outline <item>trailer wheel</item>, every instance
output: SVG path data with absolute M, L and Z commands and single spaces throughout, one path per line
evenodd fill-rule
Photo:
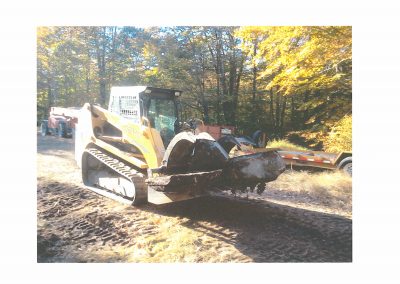
M 61 138 L 65 138 L 66 136 L 66 127 L 65 123 L 61 123 L 61 121 L 58 126 L 58 136 Z
M 48 132 L 48 129 L 47 122 L 43 121 L 41 124 L 41 136 L 46 136 Z
M 348 174 L 348 175 L 352 176 L 352 157 L 348 157 L 344 159 L 339 163 L 339 164 L 338 168 L 342 170 Z

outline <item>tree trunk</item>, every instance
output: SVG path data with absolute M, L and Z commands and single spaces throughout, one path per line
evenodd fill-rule
M 108 61 L 112 64 L 110 64 L 110 68 L 109 85 L 109 90 L 114 83 L 115 79 L 115 60 L 116 46 L 117 28 L 113 26 L 112 30 L 111 49 L 110 60 Z
M 256 81 L 257 77 L 257 67 L 255 61 L 253 64 L 252 76 L 253 74 L 252 81 L 252 111 L 251 115 L 252 119 L 252 123 L 255 123 L 257 114 L 258 113 L 257 110 L 258 108 L 256 104 L 257 83 Z M 255 57 L 257 52 L 257 42 L 254 42 L 253 55 L 253 57 Z
M 279 128 L 280 136 L 283 137 L 284 131 L 283 132 L 284 128 L 284 122 L 286 106 L 287 98 L 285 97 L 287 96 L 283 97 L 283 101 L 281 107 L 280 119 L 280 123 Z
M 221 73 L 222 75 L 221 80 L 223 88 L 225 99 L 223 102 L 225 122 L 231 125 L 236 125 L 237 114 L 237 110 L 239 91 L 240 82 L 243 70 L 244 59 L 243 55 L 238 58 L 237 48 L 235 38 L 231 29 L 225 30 L 225 34 L 228 38 L 228 41 L 224 41 L 222 37 L 222 32 L 220 33 L 219 44 L 220 53 L 222 58 L 221 67 Z M 226 76 L 224 68 L 224 61 L 226 61 L 226 57 L 228 57 L 228 64 L 229 68 L 228 72 L 228 76 Z M 228 51 L 227 55 L 225 51 Z
M 47 100 L 48 98 L 47 103 L 48 101 L 47 108 L 45 114 L 45 116 L 47 116 L 50 109 L 53 105 L 53 95 L 51 85 L 51 80 L 48 80 L 47 93 Z
M 217 89 L 217 98 L 215 108 L 216 112 L 216 116 L 217 124 L 221 124 L 221 107 L 220 109 L 221 103 L 221 93 L 219 73 L 219 64 L 217 55 L 214 53 L 210 44 L 208 44 L 208 48 L 211 55 L 212 61 L 213 61 L 214 69 L 216 73 Z
M 90 48 L 89 43 L 90 45 L 89 38 L 89 37 L 87 33 L 85 33 L 84 40 L 86 47 L 86 56 L 87 56 L 85 64 L 85 77 L 86 86 L 85 84 L 86 90 L 86 96 L 89 96 L 91 87 L 91 62 L 92 58 L 90 52 Z
M 306 127 L 305 124 L 309 118 L 309 113 L 307 107 L 303 112 L 303 129 L 307 128 Z M 309 94 L 307 90 L 304 95 L 303 103 L 307 103 L 309 98 Z
M 201 99 L 203 110 L 203 117 L 204 123 L 208 124 L 209 122 L 209 114 L 208 103 L 205 98 L 205 65 L 204 58 L 202 55 L 201 60 L 201 65 L 202 63 L 201 70 Z
M 234 100 L 233 105 L 233 111 L 235 115 L 234 119 L 235 119 L 236 122 L 237 105 L 238 107 L 239 90 L 240 86 L 241 78 L 243 72 L 244 62 L 244 56 L 242 56 L 240 64 L 239 71 L 236 78 L 236 83 Z
M 229 113 L 226 108 L 225 99 L 226 101 L 225 96 L 227 93 L 227 89 L 225 73 L 224 62 L 223 50 L 222 41 L 222 33 L 219 28 L 215 29 L 216 51 L 216 56 L 218 69 L 217 76 L 219 80 L 220 87 L 219 89 L 220 93 L 219 100 L 219 104 L 223 103 L 222 104 L 223 118 L 223 122 L 225 123 L 228 121 L 226 121 L 229 115 Z
M 275 116 L 275 121 L 274 130 L 275 132 L 279 132 L 280 118 L 280 99 L 281 99 L 279 94 L 277 92 L 276 99 Z
M 104 107 L 106 104 L 106 67 L 105 56 L 106 50 L 105 52 L 106 46 L 106 32 L 105 27 L 102 27 L 102 33 L 98 32 L 98 28 L 95 29 L 95 38 L 96 50 L 98 69 L 99 85 L 99 89 L 100 95 L 99 93 L 100 104 Z
M 295 128 L 296 121 L 295 120 L 295 106 L 294 95 L 292 95 L 291 98 L 291 115 L 290 119 L 292 127 L 290 127 Z
M 274 101 L 273 90 L 271 89 L 269 93 L 270 93 L 270 108 L 271 122 L 273 128 L 275 125 L 274 107 Z
M 217 124 L 221 124 L 222 117 L 221 116 L 221 94 L 220 81 L 218 76 L 217 78 L 217 97 L 216 108 Z

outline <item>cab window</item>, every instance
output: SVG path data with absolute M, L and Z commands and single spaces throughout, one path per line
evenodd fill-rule
M 173 100 L 168 99 L 152 98 L 149 105 L 148 112 L 148 118 L 151 124 L 151 127 L 153 127 L 159 131 L 165 147 L 167 147 L 169 143 L 175 135 L 174 130 L 174 125 L 177 119 L 175 105 Z

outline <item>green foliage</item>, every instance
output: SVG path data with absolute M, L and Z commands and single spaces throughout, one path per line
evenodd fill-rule
M 294 144 L 285 139 L 277 139 L 275 140 L 269 141 L 266 146 L 266 148 L 278 148 L 290 150 L 301 151 L 308 151 L 310 150 L 306 148 L 299 145 Z

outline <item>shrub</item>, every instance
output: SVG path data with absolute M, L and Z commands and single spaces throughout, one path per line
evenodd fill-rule
M 329 134 L 324 142 L 324 150 L 328 152 L 352 151 L 352 115 L 347 115 L 340 119 L 337 124 L 331 128 Z

